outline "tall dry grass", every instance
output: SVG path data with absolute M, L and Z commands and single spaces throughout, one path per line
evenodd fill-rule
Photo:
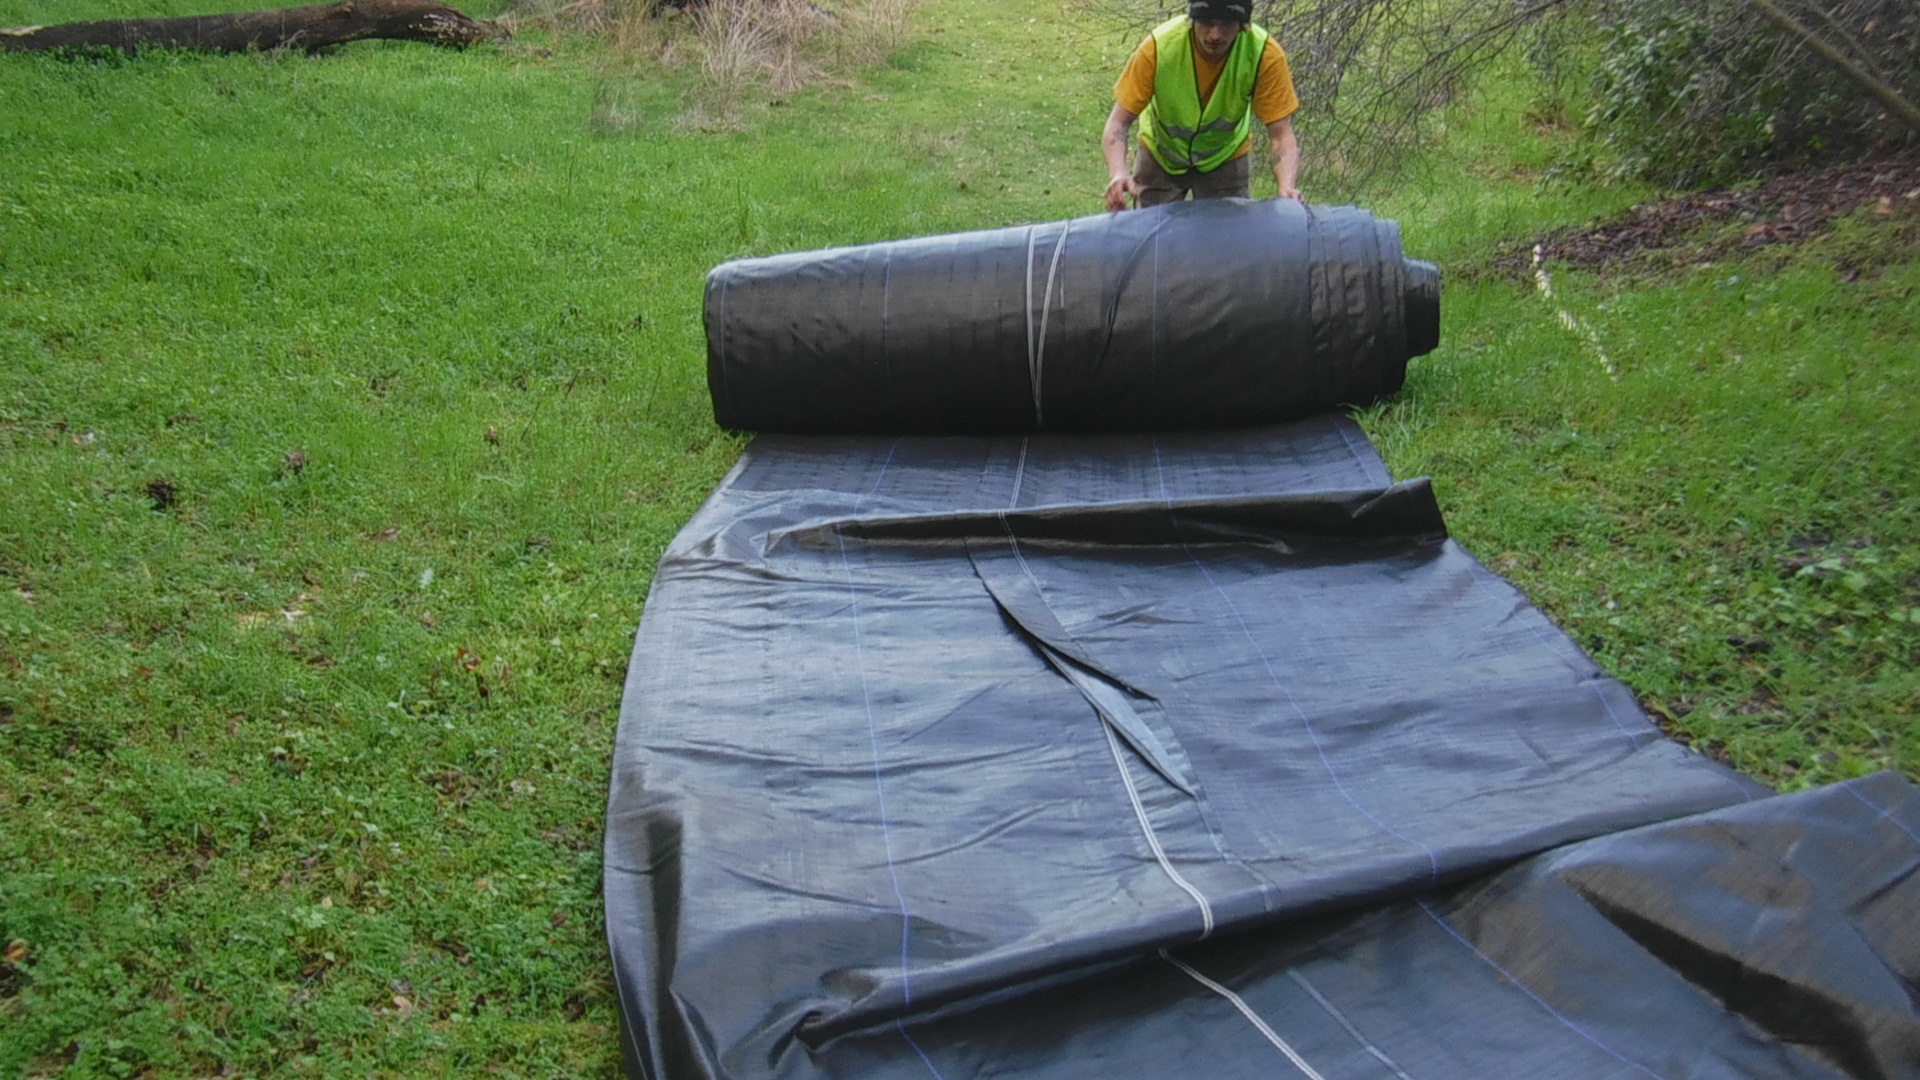
M 745 100 L 761 91 L 780 97 L 822 81 L 828 71 L 819 61 L 819 43 L 836 28 L 837 17 L 807 0 L 707 0 L 690 13 L 698 48 L 701 89 L 696 95 L 696 110 L 703 110 L 726 126 L 737 126 Z
M 602 78 L 595 95 L 590 123 L 603 130 L 624 131 L 646 123 L 633 82 L 647 77 L 655 67 L 691 68 L 697 76 L 683 112 L 673 126 L 701 130 L 737 130 L 745 126 L 750 107 L 761 96 L 779 99 L 813 86 L 842 84 L 857 70 L 883 65 L 911 41 L 913 12 L 924 0 L 699 0 L 680 7 L 649 0 L 518 0 L 507 17 L 516 25 L 542 28 L 556 34 L 588 36 L 605 44 Z
M 912 35 L 912 14 L 925 0 L 842 0 L 834 9 L 841 25 L 834 42 L 844 66 L 855 68 L 881 66 L 908 45 Z
M 502 17 L 517 27 L 534 27 L 554 32 L 613 37 L 630 30 L 633 24 L 650 20 L 655 6 L 650 0 L 516 0 Z

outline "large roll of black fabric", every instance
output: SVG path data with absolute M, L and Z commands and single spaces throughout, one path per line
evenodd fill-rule
M 1295 201 L 1213 200 L 1053 223 L 730 262 L 709 274 L 706 296 L 709 378 L 717 422 L 730 429 L 786 433 L 979 433 L 1203 429 L 1271 423 L 1380 399 L 1399 391 L 1409 358 L 1431 351 L 1439 342 L 1439 270 L 1403 255 L 1398 225 L 1352 207 L 1314 207 Z

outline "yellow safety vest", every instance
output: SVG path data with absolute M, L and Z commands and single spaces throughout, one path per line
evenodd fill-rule
M 1164 23 L 1152 33 L 1157 47 L 1154 95 L 1142 115 L 1141 142 L 1171 175 L 1195 170 L 1208 173 L 1226 162 L 1245 143 L 1251 131 L 1253 94 L 1263 53 L 1270 36 L 1261 26 L 1251 24 L 1237 37 L 1211 97 L 1202 105 L 1188 16 L 1179 16 Z

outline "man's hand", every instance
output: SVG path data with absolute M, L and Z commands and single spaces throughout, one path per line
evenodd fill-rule
M 1115 212 L 1128 209 L 1128 196 L 1139 196 L 1139 186 L 1130 176 L 1127 160 L 1128 136 L 1138 115 L 1116 103 L 1108 119 L 1102 138 L 1103 157 L 1109 168 L 1110 182 L 1106 192 L 1106 206 L 1109 211 Z
M 1281 186 L 1277 197 L 1285 199 L 1293 199 L 1298 200 L 1304 198 L 1298 188 L 1293 186 Z

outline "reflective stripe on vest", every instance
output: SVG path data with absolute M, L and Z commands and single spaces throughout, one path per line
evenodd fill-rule
M 1155 28 L 1156 67 L 1154 93 L 1142 116 L 1141 142 L 1171 175 L 1195 170 L 1208 172 L 1227 162 L 1246 141 L 1252 126 L 1252 96 L 1269 33 L 1259 26 L 1250 24 L 1236 39 L 1210 99 L 1202 106 L 1189 19 L 1180 15 Z

